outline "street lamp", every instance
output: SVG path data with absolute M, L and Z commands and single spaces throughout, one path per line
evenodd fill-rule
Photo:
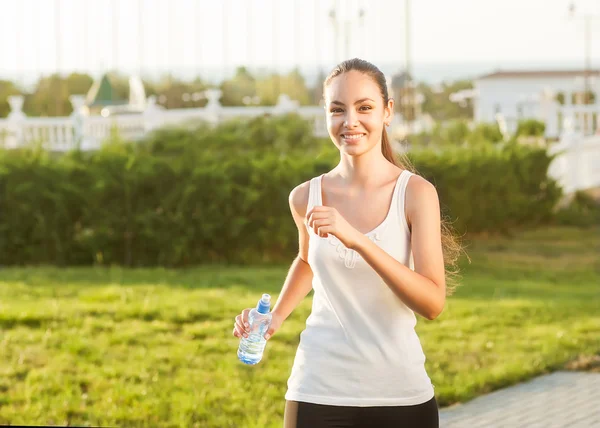
M 355 12 L 349 11 L 348 1 L 342 2 L 334 1 L 333 6 L 329 13 L 329 17 L 334 30 L 334 54 L 337 61 L 339 58 L 339 38 L 340 28 L 341 26 L 344 50 L 342 60 L 346 60 L 349 57 L 351 29 L 355 23 L 354 21 L 356 18 L 360 29 L 364 31 L 364 22 L 366 14 L 365 8 L 361 7 Z M 364 34 L 359 37 L 364 37 Z
M 591 101 L 589 96 L 590 94 L 590 82 L 591 60 L 591 23 L 593 19 L 597 19 L 599 17 L 589 13 L 584 13 L 580 16 L 577 16 L 575 2 L 571 1 L 569 8 L 569 17 L 572 19 L 578 18 L 583 19 L 584 23 L 585 66 L 584 71 L 584 88 L 583 103 L 587 105 Z

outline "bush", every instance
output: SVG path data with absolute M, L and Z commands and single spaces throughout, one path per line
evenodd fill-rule
M 200 125 L 159 130 L 140 143 L 131 144 L 114 137 L 95 153 L 73 152 L 55 157 L 38 148 L 0 151 L 0 257 L 4 264 L 117 264 L 129 266 L 185 266 L 209 263 L 264 263 L 288 261 L 297 251 L 297 230 L 289 212 L 288 195 L 295 186 L 334 167 L 339 160 L 339 152 L 329 140 L 314 138 L 309 125 L 296 115 L 229 122 L 213 129 Z M 551 159 L 544 150 L 518 146 L 484 144 L 468 148 L 450 147 L 443 150 L 414 152 L 409 155 L 419 172 L 437 186 L 444 213 L 456 222 L 454 226 L 461 232 L 507 232 L 523 226 L 535 226 L 549 221 L 560 194 L 555 182 L 546 176 Z
M 93 181 L 91 176 L 85 171 L 85 165 L 72 155 L 54 159 L 45 151 L 38 146 L 26 150 L 18 151 L 3 150 L 0 155 L 0 244 L 0 259 L 6 264 L 51 263 L 63 265 L 77 263 L 76 258 L 85 251 L 76 238 L 76 230 L 81 221 L 85 208 L 89 204 L 88 190 Z
M 497 123 L 478 123 L 475 127 L 469 134 L 466 139 L 467 143 L 471 145 L 479 145 L 487 143 L 497 143 L 502 142 L 504 138 Z
M 534 119 L 530 119 L 528 120 L 520 121 L 516 132 L 516 136 L 537 137 L 544 136 L 545 130 L 545 123 Z
M 574 194 L 570 203 L 565 207 L 558 210 L 556 214 L 556 221 L 558 224 L 571 226 L 586 227 L 592 226 L 600 224 L 600 201 L 596 200 L 585 192 L 579 191 Z
M 56 158 L 37 148 L 0 152 L 0 186 L 3 209 L 0 213 L 0 258 L 7 264 L 104 264 L 180 266 L 213 262 L 252 263 L 278 260 L 297 251 L 295 224 L 291 220 L 288 205 L 289 192 L 297 184 L 330 168 L 330 163 L 322 160 L 317 142 L 305 121 L 292 116 L 285 118 L 261 118 L 253 121 L 227 123 L 213 130 L 199 126 L 187 130 L 175 128 L 160 130 L 139 144 L 126 143 L 115 137 L 94 153 L 72 152 Z
M 422 151 L 411 153 L 409 156 L 420 174 L 436 185 L 443 210 L 455 221 L 454 226 L 457 230 L 468 233 L 491 232 L 508 233 L 512 230 L 547 223 L 552 220 L 552 209 L 557 203 L 562 193 L 556 182 L 547 175 L 548 167 L 552 159 L 545 150 L 512 144 L 497 146 L 483 144 L 476 147 L 448 149 L 441 151 Z
M 412 135 L 408 138 L 412 145 L 418 147 L 426 147 L 431 145 L 448 146 L 478 145 L 502 142 L 503 136 L 499 128 L 498 124 L 494 123 L 493 124 L 483 123 L 478 124 L 471 130 L 466 120 L 454 120 L 441 124 L 437 124 L 434 128 L 431 133 L 424 132 L 414 135 Z

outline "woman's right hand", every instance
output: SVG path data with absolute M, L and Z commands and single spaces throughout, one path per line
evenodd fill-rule
M 248 337 L 249 329 L 248 315 L 252 308 L 246 308 L 238 315 L 235 318 L 233 333 L 234 336 L 239 338 L 244 337 Z
M 240 314 L 235 317 L 235 321 L 233 331 L 233 335 L 239 338 L 244 337 L 248 337 L 249 329 L 248 313 L 254 308 L 245 308 Z M 265 339 L 270 339 L 273 335 L 281 326 L 284 320 L 280 316 L 277 312 L 272 312 L 272 318 L 270 326 L 265 335 Z

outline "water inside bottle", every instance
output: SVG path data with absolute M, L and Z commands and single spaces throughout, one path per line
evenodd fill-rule
M 249 333 L 247 338 L 243 337 L 241 339 L 238 351 L 238 357 L 243 363 L 251 365 L 258 363 L 262 358 L 267 341 L 264 337 L 268 327 L 268 323 L 256 323 L 254 329 Z

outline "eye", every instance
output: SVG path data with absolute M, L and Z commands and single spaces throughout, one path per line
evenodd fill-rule
M 332 113 L 337 113 L 342 111 L 342 109 L 338 108 L 333 108 L 329 111 Z
M 372 109 L 372 107 L 367 105 L 365 106 L 361 106 L 360 109 L 362 111 L 367 111 Z

